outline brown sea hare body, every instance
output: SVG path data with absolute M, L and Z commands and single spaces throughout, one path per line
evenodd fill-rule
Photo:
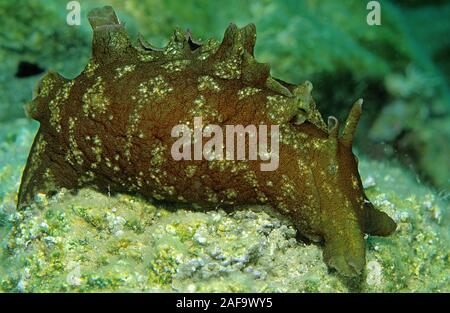
M 40 124 L 23 176 L 19 194 L 18 207 L 29 204 L 37 193 L 50 193 L 62 187 L 73 190 L 90 186 L 105 192 L 130 192 L 153 198 L 184 202 L 214 208 L 219 205 L 268 204 L 280 213 L 292 219 L 301 234 L 311 239 L 324 241 L 324 258 L 328 265 L 347 275 L 359 274 L 365 265 L 364 233 L 388 236 L 395 228 L 395 223 L 385 214 L 375 209 L 365 196 L 352 149 L 352 140 L 361 111 L 361 100 L 354 103 L 341 136 L 337 119 L 330 117 L 326 126 L 310 95 L 312 87 L 309 82 L 296 86 L 271 78 L 268 65 L 255 62 L 253 52 L 256 36 L 254 24 L 240 29 L 233 25 L 228 26 L 221 44 L 212 39 L 202 44 L 194 42 L 190 35 L 177 31 L 165 49 L 156 49 L 141 40 L 138 46 L 134 47 L 111 7 L 106 7 L 90 12 L 89 19 L 94 31 L 92 58 L 82 73 L 72 81 L 52 72 L 46 75 L 41 82 L 36 97 L 27 110 Z M 279 167 L 274 171 L 260 171 L 261 160 L 208 160 L 174 161 L 170 149 L 177 139 L 171 136 L 171 127 L 181 123 L 189 124 L 200 115 L 204 124 L 229 125 L 280 125 Z

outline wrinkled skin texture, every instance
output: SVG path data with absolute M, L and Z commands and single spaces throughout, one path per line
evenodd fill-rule
M 351 143 L 361 111 L 361 100 L 355 103 L 340 136 L 338 120 L 330 117 L 326 126 L 311 97 L 312 86 L 309 82 L 296 86 L 271 78 L 268 65 L 255 62 L 252 51 L 256 40 L 255 26 L 249 25 L 239 30 L 234 24 L 229 26 L 221 43 L 210 40 L 202 44 L 194 42 L 190 35 L 177 31 L 165 49 L 157 49 L 142 40 L 134 47 L 110 6 L 91 11 L 89 19 L 94 31 L 92 58 L 82 73 L 72 81 L 52 72 L 48 73 L 38 86 L 37 95 L 28 108 L 29 115 L 41 123 L 27 162 L 19 192 L 18 208 L 29 205 L 37 193 L 51 193 L 60 188 L 76 190 L 82 187 L 93 187 L 105 192 L 137 193 L 145 197 L 187 203 L 206 208 L 215 208 L 220 205 L 267 204 L 292 220 L 301 234 L 315 241 L 324 241 L 324 262 L 347 277 L 361 274 L 365 264 L 364 233 L 386 236 L 395 231 L 395 223 L 385 214 L 375 209 L 365 197 Z M 195 116 L 202 116 L 203 124 L 230 125 L 280 125 L 279 168 L 274 171 L 260 171 L 261 160 L 249 161 L 217 160 L 175 161 L 169 152 L 176 139 L 171 136 L 172 127 L 180 123 L 192 123 Z

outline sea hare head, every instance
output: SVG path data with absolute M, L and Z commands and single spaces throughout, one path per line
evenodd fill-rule
M 339 123 L 335 117 L 328 118 L 328 138 L 327 143 L 322 150 L 322 157 L 318 159 L 317 171 L 319 178 L 315 180 L 319 195 L 322 214 L 322 222 L 325 228 L 324 237 L 326 243 L 324 257 L 329 266 L 348 276 L 360 274 L 365 264 L 365 249 L 363 237 L 365 233 L 371 235 L 386 236 L 392 233 L 396 228 L 395 222 L 386 214 L 378 210 L 373 206 L 365 195 L 358 169 L 358 161 L 352 150 L 352 144 L 358 121 L 362 111 L 362 98 L 353 105 L 341 134 L 339 134 Z M 326 173 L 326 176 L 321 176 L 320 173 Z M 325 177 L 322 181 L 320 177 Z

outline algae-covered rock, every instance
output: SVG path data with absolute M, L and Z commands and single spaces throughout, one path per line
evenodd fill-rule
M 0 287 L 2 291 L 190 291 L 233 291 L 274 292 L 319 291 L 450 291 L 450 273 L 448 204 L 431 190 L 419 185 L 416 180 L 395 164 L 386 164 L 361 158 L 360 167 L 368 196 L 377 207 L 394 217 L 399 226 L 397 232 L 388 238 L 372 237 L 367 238 L 367 263 L 365 273 L 359 280 L 344 280 L 334 272 L 329 272 L 322 258 L 322 250 L 319 246 L 298 241 L 294 230 L 289 221 L 281 219 L 265 207 L 246 207 L 232 213 L 221 210 L 203 212 L 151 203 L 130 195 L 108 195 L 84 188 L 76 195 L 63 190 L 51 198 L 38 194 L 33 205 L 20 211 L 14 209 L 17 183 L 21 168 L 10 155 L 17 152 L 20 160 L 27 152 L 1 149 L 0 160 L 9 160 L 12 166 L 11 176 L 0 176 L 0 186 L 11 179 L 3 193 L 0 209 L 1 232 Z M 12 139 L 33 130 L 35 125 L 21 128 L 12 123 L 6 131 Z M 31 139 L 25 135 L 22 139 L 24 149 Z
M 336 273 L 329 273 L 322 259 L 321 249 L 317 246 L 297 242 L 295 229 L 286 221 L 282 221 L 259 208 L 248 208 L 229 214 L 223 211 L 199 212 L 182 209 L 173 211 L 127 195 L 108 196 L 89 190 L 82 190 L 76 195 L 61 192 L 50 200 L 41 195 L 36 204 L 22 211 L 8 215 L 13 228 L 3 243 L 2 250 L 4 262 L 1 285 L 4 290 L 19 291 L 181 291 L 237 291 L 246 292 L 347 291 L 357 288 L 364 291 L 449 291 L 449 271 L 448 234 L 444 234 L 444 207 L 433 193 L 416 186 L 399 169 L 371 162 L 366 164 L 362 166 L 380 174 L 368 176 L 377 184 L 369 189 L 370 198 L 382 209 L 395 217 L 399 224 L 398 231 L 390 238 L 369 237 L 366 276 L 359 282 L 343 282 Z M 399 179 L 404 179 L 405 187 L 392 189 Z M 391 186 L 390 192 L 382 192 L 387 185 Z

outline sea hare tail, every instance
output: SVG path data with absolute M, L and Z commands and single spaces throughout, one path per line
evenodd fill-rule
M 48 144 L 40 130 L 36 136 L 31 149 L 22 177 L 18 195 L 17 209 L 19 209 L 32 203 L 35 196 L 39 194 L 43 194 L 47 195 L 56 190 L 60 186 L 56 182 L 54 174 L 57 173 L 56 164 L 53 164 L 48 158 L 46 151 Z

